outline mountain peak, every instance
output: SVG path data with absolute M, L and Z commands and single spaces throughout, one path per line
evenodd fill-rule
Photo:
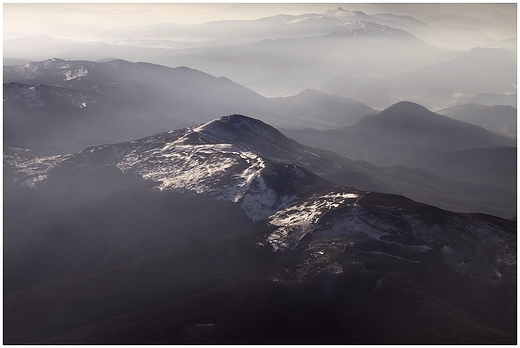
M 412 115 L 414 116 L 419 115 L 423 115 L 432 113 L 431 111 L 421 105 L 413 102 L 407 101 L 402 101 L 394 104 L 389 107 L 381 112 L 381 114 L 388 115 L 392 115 L 397 113 L 407 115 Z
M 329 16 L 340 17 L 352 17 L 356 16 L 365 15 L 366 14 L 361 11 L 354 11 L 343 9 L 342 7 L 338 7 L 335 9 L 331 9 L 324 12 L 323 15 Z
M 415 131 L 419 131 L 428 133 L 441 126 L 448 127 L 456 123 L 448 117 L 443 115 L 437 114 L 416 103 L 408 101 L 402 101 L 392 105 L 376 115 L 368 115 L 357 123 L 362 127 L 386 127 L 389 129 L 406 129 L 410 132 Z
M 236 114 L 225 116 L 191 128 L 191 132 L 190 137 L 196 142 L 222 144 L 226 143 L 239 145 L 261 154 L 271 156 L 283 149 L 289 152 L 293 150 L 294 145 L 292 141 L 273 127 L 257 119 L 242 115 Z
M 268 125 L 261 121 L 250 117 L 238 114 L 233 114 L 231 115 L 223 116 L 211 122 L 216 122 L 216 121 L 230 124 L 235 126 L 235 127 L 248 125 L 246 126 L 258 125 L 262 124 L 260 125 L 268 126 Z
M 234 114 L 230 115 L 224 116 L 192 128 L 195 132 L 202 132 L 208 135 L 219 138 L 223 137 L 228 140 L 236 138 L 239 134 L 251 134 L 259 131 L 263 132 L 265 136 L 278 133 L 283 136 L 281 133 L 274 128 L 257 119 L 238 114 Z
M 45 61 L 48 62 L 53 62 L 62 63 L 66 63 L 66 61 L 62 59 L 54 57 L 55 58 L 52 58 Z

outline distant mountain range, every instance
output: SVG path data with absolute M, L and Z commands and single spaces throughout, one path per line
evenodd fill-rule
M 190 25 L 167 23 L 117 30 L 82 32 L 67 39 L 59 39 L 47 35 L 6 40 L 4 46 L 4 57 L 41 60 L 54 56 L 71 60 L 86 59 L 94 61 L 115 57 L 133 61 L 145 61 L 174 67 L 188 66 L 216 76 L 225 76 L 265 96 L 284 96 L 296 94 L 307 88 L 322 89 L 327 92 L 362 101 L 372 107 L 383 109 L 400 100 L 411 100 L 431 108 L 449 107 L 455 98 L 468 97 L 482 93 L 508 93 L 517 91 L 510 85 L 498 86 L 496 82 L 512 84 L 516 71 L 516 42 L 513 18 L 502 13 L 502 20 L 498 20 L 497 13 L 481 8 L 475 12 L 476 18 L 446 14 L 430 16 L 427 22 L 412 16 L 387 13 L 371 14 L 339 7 L 324 12 L 295 15 L 282 14 L 253 20 L 226 20 Z M 385 93 L 369 103 L 370 95 L 361 96 L 348 88 L 343 91 L 334 87 L 342 81 L 327 82 L 345 74 L 364 81 L 361 85 L 371 82 L 366 77 L 383 79 Z M 501 57 L 479 62 L 474 52 L 477 47 L 495 47 L 514 56 L 512 63 Z M 502 79 L 501 71 L 507 73 L 506 79 Z M 486 19 L 482 19 L 485 11 L 489 12 Z M 446 25 L 439 24 L 445 18 Z
M 330 150 L 351 159 L 367 161 L 382 166 L 405 166 L 409 168 L 421 168 L 442 178 L 486 186 L 490 185 L 507 190 L 511 193 L 516 192 L 516 140 L 492 133 L 480 127 L 431 112 L 420 105 L 408 102 L 400 102 L 377 114 L 367 116 L 352 126 L 334 130 L 321 131 L 312 129 L 294 130 L 283 130 L 284 134 L 306 145 Z M 414 196 L 425 190 L 421 189 L 410 192 L 396 191 L 395 186 L 391 192 L 404 194 L 415 199 L 437 205 L 431 201 Z M 336 175 L 334 177 L 337 182 L 346 183 Z M 444 192 L 449 195 L 450 188 Z
M 402 73 L 380 78 L 368 77 L 355 77 L 348 74 L 335 77 L 318 89 L 328 93 L 355 99 L 363 102 L 375 108 L 385 108 L 397 102 L 406 100 L 415 102 L 432 109 L 438 109 L 453 105 L 467 103 L 467 98 L 472 98 L 473 102 L 487 104 L 489 93 L 495 94 L 502 99 L 500 103 L 516 106 L 516 98 L 506 98 L 516 92 L 516 84 L 514 80 L 516 73 L 516 54 L 507 50 L 487 48 L 475 48 L 452 59 L 432 65 L 425 66 Z
M 397 196 L 341 187 L 310 172 L 341 170 L 341 156 L 300 145 L 263 122 L 240 115 L 230 115 L 199 125 L 112 145 L 90 147 L 78 153 L 53 156 L 29 156 L 6 152 L 4 159 L 4 342 L 12 344 L 33 343 L 118 343 L 417 343 L 510 343 L 515 342 L 516 222 L 487 215 L 453 213 Z
M 446 115 L 451 118 L 474 124 L 495 133 L 506 135 L 512 138 L 516 138 L 517 134 L 517 109 L 509 105 L 497 105 L 489 106 L 472 103 L 470 104 L 465 104 L 439 110 L 438 113 Z
M 4 146 L 29 149 L 38 153 L 54 154 L 78 151 L 87 146 L 134 139 L 169 129 L 185 127 L 193 123 L 209 121 L 208 115 L 218 115 L 239 112 L 257 117 L 279 126 L 292 127 L 316 127 L 324 129 L 350 125 L 374 110 L 359 102 L 341 97 L 333 97 L 317 91 L 307 91 L 299 97 L 268 99 L 223 77 L 218 78 L 187 67 L 172 68 L 144 63 L 131 63 L 120 59 L 101 63 L 86 61 L 65 61 L 57 58 L 13 67 L 4 67 Z M 329 116 L 322 118 L 322 106 Z
M 295 94 L 306 88 L 317 88 L 336 76 L 341 72 L 351 72 L 357 76 L 385 76 L 392 72 L 404 73 L 411 69 L 453 58 L 457 54 L 427 44 L 405 31 L 373 23 L 361 22 L 349 22 L 324 35 L 309 35 L 291 38 L 265 39 L 242 45 L 232 45 L 220 47 L 184 49 L 168 52 L 157 63 L 171 66 L 188 65 L 217 76 L 225 76 L 266 96 L 274 96 Z M 379 53 L 384 55 L 384 60 L 380 59 Z
M 69 60 L 84 60 L 99 61 L 114 57 L 136 62 L 142 61 L 174 67 L 187 66 L 217 76 L 224 76 L 267 97 L 295 95 L 308 88 L 321 89 L 326 92 L 361 101 L 374 108 L 383 109 L 399 101 L 410 100 L 433 109 L 441 109 L 455 104 L 461 98 L 470 98 L 481 93 L 506 94 L 516 93 L 516 21 L 510 9 L 502 12 L 469 4 L 423 5 L 411 10 L 392 4 L 394 11 L 369 13 L 340 7 L 321 12 L 292 15 L 283 13 L 253 20 L 223 20 L 187 25 L 167 22 L 122 29 L 105 30 L 84 28 L 67 32 L 46 31 L 38 36 L 20 37 L 13 33 L 14 38 L 4 40 L 4 63 L 17 59 L 40 61 L 50 57 L 59 57 Z M 378 98 L 358 92 L 341 81 L 346 75 L 362 81 L 357 86 L 369 85 L 371 94 L 376 93 L 372 79 L 382 79 Z M 363 8 L 371 5 L 352 5 L 350 7 Z M 450 5 L 458 10 L 456 14 L 449 10 Z M 248 11 L 245 5 L 239 11 Z
M 306 142 L 316 142 L 313 146 L 332 149 L 335 143 L 341 146 L 335 151 L 350 158 L 367 160 L 372 162 L 386 165 L 399 163 L 408 160 L 411 153 L 423 152 L 433 154 L 442 151 L 452 152 L 468 149 L 509 146 L 516 146 L 516 141 L 508 137 L 490 132 L 480 127 L 432 112 L 417 104 L 409 102 L 399 102 L 379 113 L 366 116 L 352 126 L 327 131 L 307 130 L 287 130 L 286 134 L 303 139 L 311 134 L 315 134 L 315 140 L 308 138 Z M 385 152 L 385 147 L 389 148 Z

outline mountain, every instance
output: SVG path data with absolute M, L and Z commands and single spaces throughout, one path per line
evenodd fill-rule
M 462 97 L 457 99 L 455 105 L 471 104 L 475 104 L 491 106 L 498 105 L 509 105 L 516 108 L 517 104 L 517 93 L 502 94 L 486 93 L 482 93 L 469 97 Z
M 449 152 L 391 143 L 361 134 L 351 133 L 347 135 L 343 132 L 330 130 L 324 131 L 306 129 L 304 130 L 283 130 L 284 134 L 306 145 L 333 151 L 356 161 L 346 163 L 336 171 L 327 172 L 322 176 L 335 183 L 361 189 L 402 195 L 415 200 L 453 211 L 480 212 L 505 217 L 511 217 L 517 215 L 517 192 L 516 147 L 502 147 L 479 149 L 473 149 Z
M 283 116 L 283 120 L 287 120 L 282 127 L 301 128 L 303 124 L 319 129 L 337 128 L 333 125 L 349 126 L 360 120 L 363 116 L 374 113 L 374 110 L 366 105 L 355 100 L 331 95 L 312 89 L 307 89 L 296 95 L 279 98 L 268 98 L 273 105 L 269 108 Z M 291 124 L 287 123 L 290 119 Z
M 433 113 L 419 105 L 407 102 L 400 102 L 376 115 L 367 116 L 353 126 L 339 129 L 322 131 L 310 129 L 294 130 L 283 129 L 284 134 L 306 145 L 329 150 L 351 159 L 357 160 L 358 165 L 369 162 L 378 166 L 372 167 L 363 164 L 364 179 L 362 188 L 401 194 L 414 199 L 447 209 L 459 211 L 460 207 L 464 205 L 463 211 L 475 211 L 460 201 L 458 207 L 444 205 L 449 201 L 444 197 L 449 196 L 460 198 L 470 193 L 466 201 L 474 204 L 479 200 L 479 188 L 485 188 L 498 199 L 489 205 L 482 201 L 477 210 L 502 216 L 514 216 L 516 208 L 516 148 L 514 140 L 494 134 L 479 127 Z M 340 169 L 337 173 L 327 173 L 330 180 L 345 185 L 347 178 L 351 177 L 351 170 Z M 506 201 L 511 202 L 509 211 L 493 212 L 486 210 L 493 205 L 501 205 Z M 428 197 L 422 195 L 429 191 Z
M 473 34 L 479 31 L 490 37 L 501 39 L 509 37 L 516 37 L 515 29 L 511 24 L 515 22 L 516 11 L 508 5 L 498 5 L 503 7 L 490 7 L 484 4 L 451 4 L 415 4 L 408 6 L 400 6 L 397 13 L 401 15 L 409 15 L 419 19 L 429 25 L 428 31 L 435 32 L 437 41 L 427 41 L 432 45 L 438 44 L 444 47 L 449 46 L 451 42 L 457 42 L 458 46 L 471 47 L 501 47 L 496 45 L 496 39 L 493 45 L 483 37 L 478 37 Z M 386 6 L 379 4 L 376 11 L 382 12 L 395 13 L 397 9 L 395 4 L 391 4 Z M 423 36 L 416 33 L 413 33 L 422 39 L 427 39 Z M 446 41 L 440 41 L 441 37 L 446 37 Z M 460 28 L 465 29 L 465 31 L 456 31 Z M 434 35 L 429 38 L 435 39 Z M 372 15 L 378 18 L 379 15 Z
M 397 102 L 406 100 L 415 102 L 432 109 L 440 109 L 460 102 L 465 99 L 485 93 L 505 95 L 516 93 L 515 79 L 516 73 L 516 53 L 504 49 L 482 48 L 474 48 L 451 59 L 431 65 L 410 69 L 406 72 L 385 76 L 378 79 L 355 76 L 356 80 L 349 74 L 341 74 L 322 85 L 319 89 L 324 92 L 358 100 L 374 108 L 385 108 Z M 473 102 L 480 103 L 477 98 Z M 356 89 L 359 84 L 361 90 Z
M 333 130 L 319 131 L 310 129 L 302 130 L 283 130 L 287 134 L 305 143 L 312 142 L 310 146 L 326 148 L 334 151 L 349 158 L 365 160 L 383 165 L 389 165 L 403 163 L 411 160 L 440 154 L 447 151 L 449 152 L 490 147 L 516 146 L 514 139 L 492 133 L 480 127 L 432 112 L 420 105 L 409 102 L 399 102 L 379 113 L 365 116 L 358 122 L 351 126 Z
M 165 129 L 178 128 L 199 122 L 208 121 L 205 115 L 210 112 L 231 113 L 235 110 L 254 109 L 264 98 L 251 91 L 224 78 L 217 78 L 189 68 L 170 68 L 144 63 L 134 63 L 118 60 L 102 63 L 83 61 L 66 61 L 58 59 L 51 59 L 41 62 L 30 63 L 22 66 L 4 68 L 4 82 L 17 82 L 4 85 L 4 145 L 19 148 L 28 148 L 45 153 L 64 153 L 78 151 L 86 146 L 128 140 L 156 133 Z
M 465 104 L 447 108 L 437 111 L 440 114 L 446 115 L 452 118 L 476 125 L 495 133 L 508 136 L 512 138 L 516 138 L 517 130 L 517 109 L 509 105 L 499 105 L 489 106 L 476 104 L 472 103 L 473 104 Z
M 419 104 L 408 102 L 400 102 L 393 105 L 376 115 L 368 115 L 349 128 L 343 130 L 347 133 L 351 132 L 366 134 L 387 141 L 448 151 L 454 151 L 472 148 L 479 148 L 505 146 L 515 146 L 515 141 L 492 133 L 481 128 L 464 122 L 458 121 L 442 115 L 431 112 Z
M 410 93 L 420 93 L 424 99 L 429 99 L 433 101 L 448 98 L 454 95 L 473 95 L 484 92 L 493 93 L 507 93 L 516 92 L 514 77 L 516 73 L 516 54 L 507 50 L 484 48 L 474 48 L 450 61 L 440 63 L 396 76 L 392 80 L 393 85 Z M 428 81 L 428 84 L 420 83 L 421 80 Z M 416 100 L 421 104 L 422 99 Z M 410 84 L 410 80 L 416 83 Z M 441 107 L 443 104 L 438 103 Z
M 474 149 L 470 149 L 452 152 L 438 154 L 408 162 L 407 165 L 419 167 L 441 175 L 445 175 L 457 180 L 461 180 L 481 184 L 488 184 L 508 189 L 512 192 L 516 192 L 517 184 L 517 171 L 516 167 L 517 159 L 517 147 L 492 147 L 494 148 Z
M 337 169 L 340 156 L 300 145 L 261 121 L 234 114 L 198 125 L 122 143 L 91 147 L 74 154 L 51 156 L 4 155 L 4 342 L 12 344 L 35 343 L 59 344 L 196 343 L 200 344 L 407 343 L 509 343 L 516 342 L 516 221 L 480 214 L 453 213 L 398 196 L 339 187 L 304 168 Z
M 453 57 L 453 53 L 431 46 L 405 31 L 376 23 L 360 21 L 345 22 L 323 35 L 307 35 L 299 37 L 260 40 L 252 43 L 219 47 L 173 50 L 158 63 L 172 66 L 185 65 L 219 76 L 223 75 L 266 96 L 275 96 L 295 94 L 306 88 L 317 88 L 342 72 L 349 72 L 358 76 L 384 76 L 391 73 L 404 72 Z M 385 59 L 380 61 L 378 53 L 385 54 Z
M 76 154 L 45 157 L 38 157 L 10 154 L 4 156 L 5 181 L 7 187 L 22 185 L 21 191 L 5 189 L 10 204 L 8 209 L 14 226 L 24 225 L 27 230 L 43 228 L 43 235 L 63 236 L 65 244 L 69 242 L 61 231 L 71 224 L 73 232 L 82 240 L 85 253 L 99 242 L 105 246 L 99 252 L 110 252 L 109 246 L 115 243 L 115 250 L 121 248 L 116 240 L 106 239 L 105 233 L 137 233 L 132 225 L 123 222 L 112 232 L 108 228 L 112 225 L 101 227 L 85 241 L 87 230 L 99 222 L 84 222 L 95 214 L 100 214 L 109 222 L 112 216 L 98 211 L 101 207 L 119 202 L 123 205 L 120 214 L 140 208 L 140 202 L 125 204 L 119 201 L 125 199 L 124 192 L 128 192 L 158 209 L 147 213 L 156 217 L 157 225 L 163 229 L 177 219 L 184 220 L 176 214 L 187 214 L 183 208 L 171 216 L 162 216 L 167 208 L 163 204 L 177 206 L 186 197 L 196 208 L 199 204 L 211 214 L 223 213 L 222 218 L 232 221 L 233 208 L 242 210 L 236 218 L 244 217 L 254 221 L 262 220 L 296 200 L 335 186 L 307 170 L 296 166 L 292 162 L 320 169 L 339 166 L 329 157 L 323 157 L 296 143 L 262 122 L 236 115 L 219 119 L 199 126 L 163 133 L 127 143 L 88 148 Z M 23 252 L 24 248 L 39 248 L 39 237 L 34 240 L 22 234 L 8 235 L 6 245 L 16 251 L 5 253 L 6 266 L 18 259 L 11 267 L 6 267 L 6 279 L 18 279 L 17 274 L 33 274 L 31 270 L 22 268 L 34 260 L 32 254 Z M 155 244 L 154 239 L 158 237 L 145 235 L 134 236 L 120 252 L 128 257 L 135 254 L 142 256 L 144 250 L 137 250 L 144 243 Z M 77 272 L 85 267 L 102 267 L 106 262 L 114 264 L 101 253 L 99 263 L 74 265 Z M 194 232 L 188 239 L 185 235 L 176 244 L 180 247 L 201 236 Z M 47 223 L 33 225 L 34 221 L 24 221 L 29 217 L 40 218 L 42 213 L 49 219 Z M 7 281 L 5 289 L 17 289 L 22 286 L 18 281 Z M 52 276 L 41 269 L 34 278 Z M 207 200 L 219 202 L 216 208 L 207 207 Z M 154 191 L 168 193 L 154 201 Z M 142 218 L 136 217 L 136 226 L 144 227 Z M 20 216 L 19 204 L 25 204 L 26 208 Z M 68 214 L 79 217 L 75 219 L 65 218 Z M 45 246 L 43 252 L 48 248 L 53 251 L 54 246 Z M 231 207 L 229 212 L 221 211 L 225 207 Z M 205 220 L 210 223 L 216 219 L 212 217 Z M 65 272 L 74 272 L 65 266 Z M 29 204 L 26 197 L 32 197 Z M 174 241 L 179 237 L 170 236 Z M 151 187 L 155 190 L 148 193 Z
M 186 127 L 194 123 L 209 121 L 207 115 L 214 113 L 221 114 L 243 113 L 251 115 L 279 126 L 298 127 L 319 126 L 323 128 L 334 128 L 347 125 L 373 111 L 368 106 L 350 99 L 328 96 L 319 92 L 306 92 L 299 97 L 270 100 L 223 77 L 218 78 L 187 67 L 170 68 L 146 63 L 132 63 L 121 60 L 112 60 L 104 62 L 78 61 L 67 61 L 55 58 L 44 61 L 4 68 L 4 146 L 31 150 L 33 153 L 50 154 L 74 152 L 89 146 L 129 140 L 153 134 L 168 129 Z M 322 107 L 332 114 L 323 122 L 315 120 Z
M 398 15 L 386 13 L 377 13 L 379 14 L 374 14 L 373 17 L 401 23 L 413 28 L 427 28 L 429 25 L 420 20 L 412 16 L 402 15 Z
M 478 48 L 497 48 L 516 55 L 516 9 L 510 5 L 496 11 L 502 4 L 485 7 L 468 4 L 420 4 L 416 6 L 357 4 L 328 9 L 319 4 L 300 6 L 281 5 L 277 10 L 289 12 L 260 18 L 260 13 L 272 13 L 273 5 L 246 4 L 240 8 L 211 11 L 215 15 L 234 12 L 232 18 L 237 18 L 238 12 L 256 20 L 216 20 L 204 23 L 182 25 L 170 22 L 174 17 L 163 17 L 159 23 L 143 23 L 133 20 L 129 27 L 105 29 L 90 23 L 67 29 L 57 27 L 21 37 L 22 33 L 7 33 L 4 48 L 4 56 L 35 61 L 53 57 L 75 60 L 79 59 L 97 61 L 113 56 L 130 61 L 143 61 L 175 67 L 185 65 L 216 76 L 225 76 L 267 97 L 277 97 L 297 94 L 307 88 L 318 88 L 339 75 L 348 74 L 357 78 L 370 77 L 386 78 L 440 63 L 448 65 L 437 67 L 439 75 L 431 75 L 433 82 L 439 78 L 448 79 L 454 87 L 464 80 L 468 81 L 464 89 L 484 85 L 474 77 L 489 71 L 488 79 L 505 66 L 503 62 L 484 66 L 472 65 L 473 56 L 466 58 L 466 62 L 451 70 L 452 60 L 463 52 Z M 382 105 L 370 104 L 373 108 L 384 108 L 400 100 L 411 100 L 423 104 L 428 101 L 424 93 L 435 93 L 435 100 L 428 107 L 442 108 L 448 106 L 444 101 L 455 93 L 469 97 L 468 93 L 499 93 L 493 90 L 473 92 L 460 90 L 446 91 L 438 88 L 437 83 L 425 87 L 423 79 L 410 89 L 400 84 L 410 80 L 406 75 L 398 79 L 399 84 L 388 89 L 389 100 L 381 100 Z M 453 73 L 459 70 L 465 74 L 461 79 L 452 79 Z M 515 73 L 509 73 L 507 82 L 514 82 Z M 398 88 L 410 94 L 404 95 L 396 94 Z M 423 95 L 412 98 L 415 89 Z M 426 74 L 428 80 L 428 70 L 413 74 Z M 493 79 L 490 87 L 497 87 Z M 509 69 L 512 62 L 506 62 Z
M 283 14 L 251 21 L 218 21 L 163 30 L 159 36 L 150 36 L 150 27 L 144 27 L 117 33 L 110 32 L 102 33 L 84 43 L 75 36 L 68 42 L 53 42 L 38 50 L 31 50 L 30 44 L 35 38 L 26 38 L 27 42 L 7 44 L 5 52 L 6 56 L 37 60 L 42 60 L 48 57 L 59 57 L 69 60 L 85 60 L 98 61 L 112 56 L 131 61 L 144 61 L 173 67 L 186 66 L 217 76 L 225 76 L 267 97 L 276 97 L 296 94 L 307 88 L 317 88 L 341 73 L 378 76 L 400 73 L 429 64 L 434 64 L 454 57 L 455 53 L 429 44 L 411 34 L 396 22 L 359 14 L 352 17 L 338 18 L 322 14 L 288 15 Z M 380 53 L 385 55 L 385 61 L 377 59 Z M 23 51 L 18 46 L 26 47 Z

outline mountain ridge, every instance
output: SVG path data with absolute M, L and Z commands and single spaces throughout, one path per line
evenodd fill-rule
M 6 147 L 23 148 L 42 154 L 71 153 L 91 145 L 130 140 L 161 132 L 167 129 L 188 127 L 195 123 L 211 121 L 208 115 L 247 114 L 274 124 L 283 124 L 293 127 L 308 125 L 330 128 L 349 124 L 371 110 L 367 105 L 351 100 L 322 95 L 320 105 L 331 111 L 331 117 L 324 121 L 315 120 L 321 108 L 307 106 L 310 100 L 295 97 L 272 99 L 266 98 L 224 77 L 216 77 L 188 67 L 171 68 L 149 63 L 133 63 L 123 60 L 113 60 L 101 63 L 86 61 L 66 61 L 56 58 L 15 67 L 4 67 L 4 96 L 5 132 L 4 143 Z M 38 133 L 26 124 L 34 122 L 38 125 Z M 25 91 L 14 87 L 16 82 L 25 84 Z M 53 94 L 38 92 L 45 88 L 55 90 Z M 27 104 L 23 104 L 20 99 L 25 92 Z M 38 107 L 27 107 L 36 103 Z M 101 102 L 92 103 L 94 99 Z
M 512 76 L 516 75 L 516 58 L 514 53 L 504 49 L 492 48 L 474 48 L 456 55 L 450 59 L 416 68 L 400 73 L 384 76 L 378 78 L 344 75 L 338 75 L 322 85 L 319 89 L 328 93 L 352 98 L 366 103 L 374 108 L 384 109 L 399 101 L 408 100 L 424 105 L 431 109 L 440 109 L 463 102 L 469 98 L 478 103 L 481 97 L 484 104 L 486 96 L 482 94 L 497 94 L 503 99 L 516 91 L 516 87 Z M 374 98 L 370 93 L 377 93 L 378 98 Z M 428 81 L 427 85 L 423 81 Z

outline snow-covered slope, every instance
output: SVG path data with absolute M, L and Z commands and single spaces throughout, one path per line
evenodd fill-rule
M 68 171 L 95 171 L 108 167 L 116 168 L 126 174 L 135 175 L 149 182 L 158 190 L 173 190 L 195 194 L 209 195 L 219 200 L 230 201 L 240 204 L 248 216 L 255 221 L 264 219 L 297 199 L 299 194 L 311 187 L 317 188 L 322 185 L 333 186 L 312 173 L 289 162 L 293 158 L 302 164 L 306 164 L 321 160 L 320 156 L 307 150 L 264 123 L 244 116 L 232 115 L 193 127 L 160 134 L 127 143 L 88 148 L 76 154 L 60 156 L 36 157 L 9 154 L 4 157 L 4 166 L 12 167 L 13 172 L 18 174 L 16 181 L 33 188 L 37 183 L 44 185 L 48 175 L 66 175 Z
M 324 195 L 317 195 L 304 201 L 289 206 L 270 216 L 269 223 L 277 228 L 267 236 L 266 241 L 276 252 L 290 249 L 303 251 L 307 256 L 306 263 L 290 274 L 276 276 L 278 280 L 298 280 L 323 272 L 342 273 L 344 268 L 355 268 L 374 261 L 383 262 L 396 262 L 413 267 L 423 258 L 425 252 L 436 252 L 451 270 L 469 276 L 476 276 L 495 280 L 504 277 L 516 277 L 516 259 L 515 234 L 510 232 L 514 225 L 514 221 L 505 222 L 501 219 L 483 215 L 456 214 L 411 201 L 403 197 L 370 192 L 334 190 Z

